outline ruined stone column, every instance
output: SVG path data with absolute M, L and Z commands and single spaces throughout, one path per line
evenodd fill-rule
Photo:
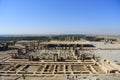
M 53 59 L 56 63 L 58 60 L 58 54 L 53 54 Z
M 33 61 L 33 56 L 31 54 L 29 57 L 29 61 Z

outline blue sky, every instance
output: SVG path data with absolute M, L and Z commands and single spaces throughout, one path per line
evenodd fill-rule
M 0 0 L 0 34 L 120 34 L 120 0 Z

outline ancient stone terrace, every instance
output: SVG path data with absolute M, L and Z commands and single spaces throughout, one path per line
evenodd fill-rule
M 51 61 L 51 62 L 43 60 L 39 62 L 32 62 L 26 59 L 22 60 L 18 59 L 19 60 L 15 59 L 10 59 L 4 62 L 5 63 L 0 63 L 0 71 L 1 75 L 7 76 L 8 75 L 14 76 L 17 75 L 21 75 L 25 73 L 28 76 L 36 76 L 49 75 L 53 76 L 51 75 L 61 74 L 65 74 L 74 75 L 72 74 L 81 75 L 93 75 L 104 74 L 106 73 L 102 68 L 101 66 L 97 64 L 98 63 L 93 60 L 94 59 L 90 60 L 86 60 L 83 62 L 79 60 L 80 61 L 62 62 L 55 62 Z

